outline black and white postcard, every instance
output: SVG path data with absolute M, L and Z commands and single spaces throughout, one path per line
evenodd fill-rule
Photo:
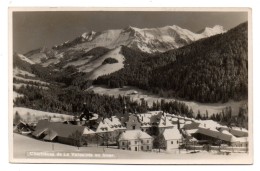
M 253 164 L 252 107 L 252 52 L 251 10 L 247 8 L 9 8 L 9 127 L 10 163 L 89 163 L 138 164 Z

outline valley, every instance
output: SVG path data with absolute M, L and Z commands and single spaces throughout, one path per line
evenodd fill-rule
M 143 99 L 147 102 L 150 107 L 152 107 L 153 103 L 159 101 L 164 100 L 167 102 L 174 101 L 176 100 L 184 103 L 185 104 L 194 111 L 194 117 L 197 117 L 195 116 L 199 110 L 202 114 L 206 114 L 206 109 L 210 117 L 213 114 L 220 113 L 229 105 L 232 109 L 232 115 L 238 115 L 239 111 L 239 108 L 245 104 L 247 104 L 247 100 L 238 101 L 234 101 L 230 100 L 229 102 L 223 103 L 201 103 L 193 101 L 182 100 L 174 98 L 171 98 L 161 97 L 158 95 L 151 93 L 147 91 L 136 88 L 137 87 L 126 86 L 122 88 L 110 88 L 103 86 L 91 86 L 88 90 L 93 91 L 98 94 L 103 95 L 107 95 L 117 97 L 120 95 L 123 96 L 127 96 L 134 101 L 138 101 L 140 104 L 142 99 Z

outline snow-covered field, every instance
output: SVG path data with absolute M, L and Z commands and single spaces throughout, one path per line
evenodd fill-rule
M 112 148 L 108 148 L 99 146 L 99 147 L 95 146 L 89 147 L 80 147 L 79 151 L 78 148 L 74 146 L 66 145 L 63 144 L 46 142 L 38 140 L 22 135 L 14 133 L 13 136 L 13 156 L 18 159 L 22 158 L 26 159 L 27 152 L 55 152 L 76 153 L 99 154 L 105 154 L 109 155 L 112 154 L 112 157 L 108 159 L 156 159 L 156 163 L 161 162 L 157 159 L 165 159 L 169 162 L 173 164 L 180 161 L 184 162 L 188 160 L 192 160 L 194 161 L 189 163 L 201 163 L 212 162 L 217 159 L 222 160 L 222 162 L 224 158 L 224 163 L 234 163 L 238 159 L 249 157 L 248 153 L 232 153 L 229 155 L 219 155 L 215 152 L 210 153 L 203 151 L 196 153 L 191 153 L 192 151 L 181 150 L 179 154 L 179 150 L 174 152 L 164 152 L 160 153 L 156 152 L 131 151 L 123 150 Z M 91 159 L 91 157 L 86 157 L 86 159 Z
M 20 69 L 16 67 L 13 69 L 13 75 L 18 76 L 16 75 L 21 75 L 26 76 L 26 75 L 31 77 L 35 77 L 35 75 L 26 71 Z
M 222 111 L 225 107 L 230 106 L 232 107 L 232 111 L 233 115 L 237 115 L 239 110 L 239 107 L 243 104 L 248 102 L 246 100 L 237 102 L 235 101 L 230 101 L 226 103 L 201 103 L 192 101 L 188 101 L 180 100 L 173 98 L 163 98 L 159 96 L 140 89 L 134 87 L 126 86 L 123 88 L 118 88 L 110 89 L 103 86 L 93 86 L 88 89 L 89 90 L 93 90 L 95 93 L 100 94 L 104 94 L 117 97 L 119 95 L 130 96 L 131 99 L 136 100 L 140 102 L 142 98 L 147 101 L 149 106 L 152 106 L 152 103 L 160 100 L 163 99 L 168 102 L 168 101 L 177 100 L 183 102 L 193 109 L 193 110 L 196 115 L 199 109 L 202 114 L 205 114 L 207 109 L 209 116 L 213 114 L 214 113 L 218 113 Z M 138 93 L 133 93 L 135 91 Z
M 69 115 L 57 113 L 46 112 L 32 109 L 20 107 L 14 107 L 13 110 L 13 115 L 14 117 L 16 112 L 18 112 L 22 120 L 30 122 L 37 122 L 39 120 L 44 119 L 48 119 L 50 117 L 53 121 L 57 121 L 72 120 L 73 118 L 73 116 L 71 115 Z
M 89 64 L 81 67 L 78 69 L 82 72 L 89 72 L 91 73 L 89 77 L 91 80 L 95 79 L 100 76 L 103 75 L 109 74 L 119 70 L 124 67 L 123 60 L 124 62 L 125 58 L 120 52 L 121 50 L 121 46 L 110 51 L 104 55 L 93 61 Z M 115 59 L 119 62 L 118 63 L 108 64 L 103 64 L 102 66 L 103 61 L 107 58 L 109 58 L 110 57 Z
M 28 82 L 33 81 L 31 82 L 41 83 L 39 84 L 49 85 L 49 83 L 42 81 L 33 79 L 18 77 L 19 76 L 14 76 L 14 78 L 17 78 L 15 79 L 20 80 Z

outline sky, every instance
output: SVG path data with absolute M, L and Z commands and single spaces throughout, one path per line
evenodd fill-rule
M 186 12 L 174 11 L 170 12 L 154 11 L 145 12 L 141 11 L 137 12 L 137 11 L 93 11 L 53 11 L 31 12 L 13 12 L 13 51 L 19 53 L 23 54 L 31 50 L 43 47 L 51 47 L 55 45 L 60 44 L 68 40 L 71 40 L 85 32 L 93 30 L 96 31 L 101 31 L 109 29 L 121 29 L 130 26 L 141 28 L 152 28 L 161 27 L 169 25 L 177 25 L 183 28 L 188 29 L 194 32 L 198 32 L 206 27 L 212 27 L 216 25 L 221 25 L 227 30 L 234 27 L 243 22 L 247 21 L 247 12 Z

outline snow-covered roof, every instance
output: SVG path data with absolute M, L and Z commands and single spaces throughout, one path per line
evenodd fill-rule
M 205 135 L 218 139 L 229 142 L 232 142 L 237 138 L 232 135 L 225 134 L 221 132 L 216 129 L 212 128 L 207 128 L 199 127 L 199 129 L 194 133 L 199 133 Z
M 214 128 L 225 127 L 227 126 L 220 125 L 218 122 L 211 120 L 196 120 L 193 122 L 200 123 L 200 126 L 206 128 L 213 128 L 216 129 Z
M 179 123 L 182 124 L 186 123 L 185 122 L 185 120 L 183 119 L 179 119 Z
M 225 130 L 232 134 L 233 135 L 237 137 L 248 137 L 248 131 L 244 128 L 233 127 L 231 128 L 225 127 L 221 127 L 220 129 L 219 127 L 219 131 L 225 131 Z
M 162 128 L 163 127 L 173 127 L 173 126 L 172 122 L 168 119 L 169 118 L 165 116 L 161 116 L 158 127 Z
M 230 129 L 243 132 L 248 132 L 248 130 L 244 128 L 240 127 L 233 127 Z
M 189 120 L 184 123 L 186 124 L 191 124 L 193 122 Z
M 223 130 L 219 132 L 223 132 L 221 133 L 228 135 L 232 135 L 229 131 L 225 130 Z
M 56 122 L 50 122 L 47 120 L 40 120 L 37 124 L 35 131 L 33 132 L 33 136 L 39 137 L 41 134 L 46 133 L 48 136 L 53 137 L 57 136 L 61 137 L 68 138 L 74 134 L 74 133 L 79 132 L 82 136 L 83 134 L 83 133 L 87 128 L 83 126 L 67 124 Z M 48 138 L 47 136 L 46 139 Z M 51 140 L 50 138 L 49 140 Z
M 144 139 L 151 139 L 152 137 L 145 132 L 144 132 L 140 130 L 127 130 L 125 131 L 120 135 L 119 140 L 129 140 Z
M 198 130 L 199 129 L 191 129 L 189 130 L 185 130 L 185 132 L 189 135 L 196 133 Z
M 83 132 L 83 135 L 94 134 L 95 132 L 87 127 L 86 126 Z
M 122 124 L 119 119 L 115 116 L 110 117 L 112 118 L 107 118 L 103 120 L 109 125 L 109 126 L 112 130 L 125 129 L 126 129 Z
M 171 121 L 176 122 L 178 121 L 178 118 L 171 118 Z
M 105 122 L 104 121 L 103 119 L 102 121 L 100 121 L 96 130 L 96 134 L 97 133 L 112 132 L 114 130 L 112 129 L 111 129 L 109 125 Z
M 167 140 L 172 140 L 181 139 L 182 137 L 182 136 L 178 129 L 174 127 L 174 128 L 169 129 L 165 129 L 163 133 L 163 135 L 166 141 Z

